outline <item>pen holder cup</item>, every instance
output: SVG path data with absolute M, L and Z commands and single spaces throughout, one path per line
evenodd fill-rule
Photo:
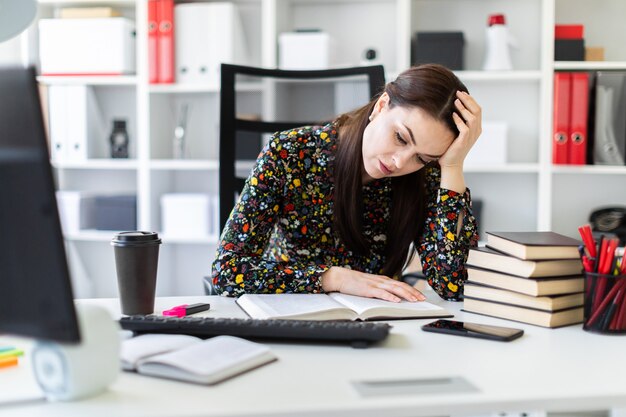
M 584 320 L 583 329 L 587 331 L 605 334 L 626 334 L 626 275 L 607 275 L 589 272 L 584 272 L 585 279 L 584 306 Z

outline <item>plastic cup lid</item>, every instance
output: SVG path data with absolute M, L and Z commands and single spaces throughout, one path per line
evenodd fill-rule
M 152 243 L 156 244 L 161 243 L 161 239 L 158 237 L 158 233 L 154 232 L 142 231 L 124 231 L 116 234 L 110 243 L 115 244 L 139 244 Z

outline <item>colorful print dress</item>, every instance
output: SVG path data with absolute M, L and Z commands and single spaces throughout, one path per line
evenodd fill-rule
M 224 228 L 212 270 L 213 283 L 219 295 L 238 296 L 244 293 L 322 293 L 321 275 L 333 265 L 380 275 L 385 262 L 386 227 L 390 217 L 391 181 L 387 177 L 363 185 L 363 232 L 370 245 L 370 253 L 365 256 L 355 255 L 344 246 L 333 230 L 333 186 L 332 165 L 337 145 L 337 132 L 333 123 L 323 126 L 312 126 L 276 133 L 262 151 Z M 471 210 L 471 202 L 469 190 L 462 194 L 439 187 L 440 169 L 428 167 L 428 205 L 423 235 L 415 244 L 430 286 L 444 299 L 457 300 L 461 297 L 466 276 L 464 265 L 470 245 L 475 246 L 478 240 L 476 222 Z M 464 212 L 460 234 L 456 234 L 459 215 Z

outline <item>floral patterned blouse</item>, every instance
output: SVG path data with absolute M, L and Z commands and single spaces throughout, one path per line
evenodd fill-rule
M 390 214 L 391 182 L 389 178 L 378 179 L 363 185 L 363 233 L 370 243 L 370 253 L 364 256 L 355 255 L 344 246 L 333 230 L 333 181 L 331 165 L 337 148 L 337 133 L 334 123 L 323 126 L 310 126 L 276 133 L 262 151 L 224 228 L 212 270 L 213 282 L 218 293 L 227 296 L 238 296 L 244 293 L 322 293 L 321 275 L 332 266 L 338 266 L 380 275 L 385 262 L 386 229 Z M 469 190 L 462 194 L 439 187 L 440 168 L 428 167 L 427 183 L 428 205 L 423 234 L 415 244 L 430 286 L 444 299 L 457 300 L 461 297 L 466 276 L 464 265 L 470 246 L 475 246 L 478 240 L 476 222 L 471 212 L 471 202 Z M 464 212 L 460 234 L 456 234 L 459 214 Z

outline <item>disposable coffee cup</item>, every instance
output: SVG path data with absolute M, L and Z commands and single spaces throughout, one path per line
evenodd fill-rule
M 122 315 L 137 315 L 152 314 L 154 309 L 155 296 L 159 249 L 161 241 L 156 232 L 136 231 L 129 231 L 116 234 L 110 243 L 114 248 L 117 277 Z

